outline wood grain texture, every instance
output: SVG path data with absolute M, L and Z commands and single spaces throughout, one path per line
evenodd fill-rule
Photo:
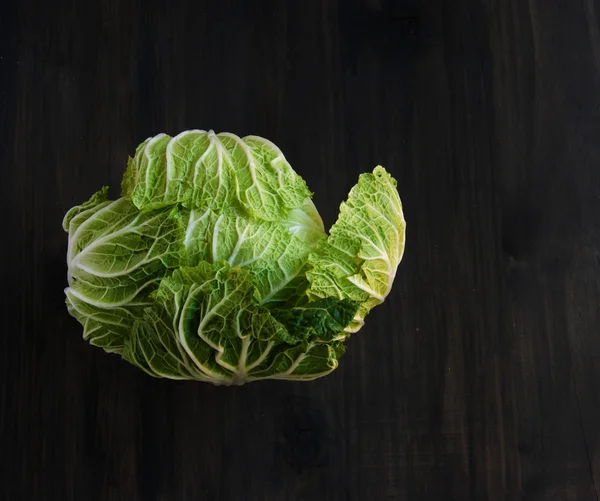
M 21 0 L 4 7 L 0 19 L 0 185 L 3 220 L 0 372 L 0 498 L 13 501 L 191 501 L 598 500 L 600 485 L 600 4 L 597 0 L 231 1 L 178 1 L 104 0 L 92 2 Z M 406 253 L 389 300 L 371 314 L 363 331 L 351 339 L 338 371 L 312 383 L 260 382 L 233 389 L 151 379 L 118 359 L 87 345 L 64 306 L 66 236 L 59 225 L 64 212 L 106 183 L 115 195 L 127 158 L 142 139 L 162 131 L 174 134 L 191 127 L 265 136 L 277 143 L 315 192 L 315 201 L 328 225 L 358 174 L 382 163 L 398 180 L 408 224 Z

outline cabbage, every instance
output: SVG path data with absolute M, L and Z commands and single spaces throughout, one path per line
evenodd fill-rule
M 261 137 L 191 130 L 172 137 L 162 133 L 143 142 L 129 161 L 122 182 L 121 198 L 109 200 L 106 186 L 64 215 L 63 227 L 68 234 L 66 303 L 69 313 L 82 324 L 84 340 L 128 361 L 154 377 L 203 381 L 215 384 L 239 384 L 262 379 L 311 380 L 328 374 L 336 368 L 347 338 L 363 326 L 365 316 L 389 294 L 404 249 L 405 223 L 395 180 L 380 166 L 361 176 L 340 209 L 340 217 L 327 234 L 305 181 L 293 170 L 278 147 Z

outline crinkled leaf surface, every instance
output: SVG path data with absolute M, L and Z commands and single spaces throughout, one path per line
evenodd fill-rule
M 334 349 L 324 343 L 341 334 L 358 306 L 347 301 L 329 300 L 315 306 L 312 312 L 310 307 L 273 313 L 261 304 L 249 272 L 221 261 L 213 264 L 204 262 L 193 268 L 180 268 L 163 280 L 155 295 L 156 304 L 145 309 L 143 320 L 136 325 L 136 332 L 126 350 L 125 358 L 149 373 L 160 377 L 194 379 L 221 384 L 240 384 L 260 378 L 283 379 L 312 379 L 335 369 L 341 349 L 337 344 Z
M 317 297 L 328 297 L 349 298 L 362 303 L 348 331 L 355 332 L 361 328 L 364 322 L 364 318 L 373 307 L 383 302 L 391 290 L 397 269 L 403 255 L 405 240 L 405 223 L 401 202 L 396 187 L 396 181 L 379 165 L 372 173 L 361 174 L 357 185 L 353 187 L 346 202 L 341 204 L 339 220 L 332 226 L 328 237 L 309 258 L 310 270 L 306 273 L 310 284 L 309 293 Z
M 250 218 L 244 211 L 233 209 L 225 209 L 217 213 L 209 209 L 202 211 L 191 209 L 189 215 L 184 243 L 186 251 L 186 265 L 193 266 L 202 261 L 214 262 L 223 260 L 234 266 L 246 269 L 252 274 L 253 282 L 259 293 L 261 302 L 266 303 L 284 300 L 289 296 L 290 283 L 293 290 L 293 281 L 303 269 L 309 254 L 326 234 L 305 224 L 284 220 L 284 223 Z M 295 231 L 289 228 L 293 223 Z
M 173 137 L 161 134 L 147 140 L 138 147 L 135 157 L 130 161 L 122 183 L 122 196 L 131 199 L 137 208 L 144 209 L 179 203 L 187 207 L 201 209 L 210 208 L 218 211 L 224 207 L 240 207 L 253 217 L 273 221 L 278 221 L 285 218 L 290 209 L 298 207 L 312 195 L 303 179 L 295 173 L 277 146 L 263 138 L 252 136 L 243 138 L 227 133 L 216 134 L 212 131 L 190 130 Z
M 69 271 L 69 290 L 72 295 L 98 307 L 121 306 L 129 303 L 143 301 L 140 297 L 155 288 L 168 269 L 179 265 L 183 252 L 183 240 L 185 229 L 181 215 L 177 208 L 167 207 L 151 211 L 140 212 L 128 199 L 122 198 L 110 203 L 98 200 L 96 205 L 79 212 L 69 223 L 70 230 L 67 260 Z
M 340 218 L 327 235 L 304 180 L 295 173 L 280 150 L 272 142 L 259 137 L 191 130 L 172 137 L 162 133 L 141 143 L 129 162 L 123 178 L 121 199 L 108 200 L 106 187 L 66 213 L 62 226 L 69 235 L 67 258 L 69 287 L 65 291 L 68 310 L 83 326 L 83 338 L 109 352 L 119 353 L 123 358 L 154 377 L 197 380 L 219 384 L 238 384 L 261 379 L 309 380 L 326 375 L 337 367 L 348 334 L 361 328 L 365 315 L 388 295 L 403 252 L 405 225 L 395 180 L 380 166 L 370 174 L 363 174 L 340 209 Z

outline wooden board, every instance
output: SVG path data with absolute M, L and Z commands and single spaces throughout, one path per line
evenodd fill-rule
M 595 0 L 265 1 L 179 1 L 104 0 L 91 2 L 21 0 L 4 7 L 0 19 L 0 141 L 2 240 L 0 387 L 0 498 L 5 500 L 174 501 L 598 500 L 600 478 L 600 2 Z M 382 163 L 397 179 L 408 223 L 406 252 L 388 301 L 373 312 L 332 376 L 310 383 L 264 382 L 233 388 L 151 379 L 119 359 L 87 345 L 64 306 L 66 236 L 60 226 L 64 212 L 107 183 L 115 195 L 128 157 L 140 141 L 159 132 L 177 133 L 190 127 L 264 136 L 278 144 L 315 193 L 315 202 L 329 226 L 358 174 Z

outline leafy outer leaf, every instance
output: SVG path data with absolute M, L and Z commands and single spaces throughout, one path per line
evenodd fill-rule
M 202 378 L 207 378 L 217 384 L 228 384 L 245 381 L 248 346 L 254 339 L 262 340 L 274 338 L 272 343 L 281 342 L 277 335 L 283 328 L 269 315 L 268 311 L 258 305 L 257 294 L 248 271 L 232 268 L 225 262 L 213 263 L 202 262 L 193 268 L 181 268 L 163 280 L 155 296 L 156 300 L 168 318 L 172 319 L 172 332 Z
M 172 276 L 164 278 L 154 297 L 158 304 L 145 310 L 145 322 L 138 324 L 134 339 L 124 356 L 130 361 L 155 376 L 196 379 L 221 384 L 238 384 L 266 377 L 309 380 L 331 372 L 337 365 L 337 358 L 342 352 L 337 343 L 333 347 L 316 338 L 298 342 L 272 314 L 269 310 L 258 303 L 258 295 L 252 283 L 252 276 L 245 270 L 231 267 L 226 261 L 211 264 L 203 262 L 193 268 L 182 268 L 173 272 Z M 348 304 L 344 303 L 335 311 L 334 301 L 321 305 L 320 311 L 329 308 L 332 320 L 327 328 L 320 315 L 313 315 L 319 325 L 310 332 L 328 334 L 332 323 L 339 333 L 345 326 L 333 321 L 336 316 L 340 319 L 347 314 Z M 310 324 L 307 317 L 305 323 Z
M 207 382 L 211 380 L 194 368 L 185 352 L 172 332 L 169 323 L 165 323 L 165 319 L 156 313 L 156 309 L 148 308 L 145 313 L 145 319 L 135 323 L 131 337 L 123 354 L 125 359 L 141 367 L 148 373 L 156 377 L 163 377 L 171 379 L 195 379 Z
M 133 327 L 138 319 L 142 318 L 143 307 L 131 305 L 127 307 L 101 308 L 88 303 L 73 294 L 70 289 L 66 289 L 66 301 L 69 313 L 79 321 L 84 328 L 83 338 L 91 344 L 102 348 L 108 352 L 122 353 Z
M 76 229 L 69 235 L 68 258 L 70 290 L 72 295 L 99 307 L 120 306 L 135 301 L 155 288 L 168 269 L 179 265 L 183 249 L 184 226 L 177 208 L 165 208 L 140 213 L 128 200 L 122 198 L 108 204 L 101 202 L 99 210 L 89 209 L 72 219 L 69 226 Z M 92 214 L 75 228 L 74 223 L 78 217 L 88 213 Z
M 248 379 L 250 381 L 265 379 L 302 380 L 306 381 L 327 375 L 338 367 L 338 360 L 345 350 L 344 345 L 340 342 L 325 343 L 313 342 L 305 342 L 284 350 L 279 351 L 270 364 L 264 364 L 264 369 L 253 371 Z
M 169 268 L 178 265 L 182 247 L 183 226 L 177 213 L 167 208 L 141 214 L 128 200 L 107 201 L 106 197 L 107 189 L 103 188 L 86 202 L 69 210 L 62 225 L 69 231 L 69 244 L 67 253 L 69 286 L 65 291 L 68 311 L 84 326 L 83 337 L 93 345 L 101 347 L 107 351 L 122 354 L 129 343 L 134 325 L 143 318 L 143 310 L 150 302 L 148 295 L 158 284 Z
M 318 250 L 309 257 L 309 269 L 306 275 L 310 283 L 309 295 L 313 297 L 329 297 L 348 298 L 362 303 L 351 325 L 347 327 L 347 332 L 356 332 L 363 326 L 364 318 L 373 307 L 381 303 L 390 292 L 397 268 L 403 256 L 405 237 L 405 222 L 400 199 L 396 187 L 396 182 L 383 167 L 377 166 L 373 172 L 360 175 L 357 185 L 353 187 L 346 202 L 341 203 L 339 220 L 331 228 L 329 237 L 319 245 Z
M 324 231 L 320 230 L 318 224 L 301 208 L 295 209 L 293 216 L 282 223 L 251 218 L 244 211 L 226 208 L 218 214 L 209 209 L 202 211 L 190 209 L 184 242 L 186 250 L 186 264 L 191 267 L 202 261 L 214 262 L 227 260 L 231 266 L 245 268 L 252 274 L 252 279 L 260 295 L 262 303 L 275 302 L 285 298 L 290 284 L 302 271 L 310 253 L 318 242 L 325 237 Z
M 63 220 L 63 230 L 69 233 L 74 233 L 80 224 L 86 220 L 94 213 L 110 203 L 107 199 L 108 187 L 104 186 L 101 190 L 92 195 L 90 199 L 82 204 L 74 207 L 67 211 Z
M 149 209 L 181 202 L 185 207 L 203 210 L 209 208 L 219 212 L 222 207 L 238 206 L 255 218 L 276 221 L 285 218 L 290 209 L 300 207 L 311 194 L 302 178 L 295 173 L 280 150 L 268 140 L 253 136 L 243 138 L 227 133 L 216 134 L 212 131 L 188 130 L 172 138 L 164 133 L 147 140 L 138 147 L 134 158 L 130 160 L 122 184 L 122 196 L 130 199 L 138 209 Z

